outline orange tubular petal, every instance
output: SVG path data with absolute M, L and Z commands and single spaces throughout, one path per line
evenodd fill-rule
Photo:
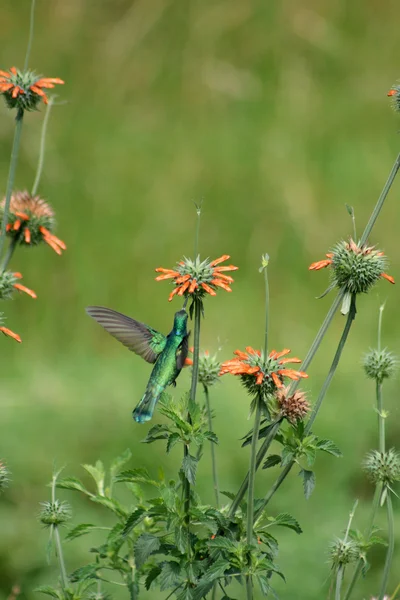
M 390 283 L 395 284 L 395 281 L 393 277 L 385 273 L 382 273 L 381 276 L 383 278 L 390 282 Z
M 256 383 L 257 385 L 261 385 L 263 381 L 264 375 L 261 371 L 260 371 L 256 378 Z
M 234 281 L 235 280 L 231 277 L 218 272 L 219 273 L 215 273 L 214 271 L 214 277 L 217 278 L 221 279 L 227 283 L 233 283 Z
M 185 360 L 184 365 L 185 366 L 189 366 L 193 365 L 193 360 L 187 357 Z
M 10 72 L 15 75 L 17 75 L 17 71 L 16 66 L 15 68 L 14 66 L 10 68 Z
M 169 279 L 174 278 L 175 278 L 175 275 L 171 273 L 167 273 L 160 275 L 155 278 L 155 281 L 160 281 Z M 176 282 L 179 283 L 181 282 Z
M 279 364 L 296 363 L 302 363 L 302 360 L 298 358 L 294 357 L 292 358 L 287 358 L 279 360 Z
M 245 347 L 246 352 L 248 352 L 248 354 L 254 355 L 254 356 L 258 354 L 257 351 L 250 346 L 246 346 L 248 347 Z
M 21 225 L 21 221 L 17 219 L 14 223 L 13 228 L 14 231 L 18 231 L 19 230 Z
M 211 295 L 212 296 L 216 296 L 216 292 L 207 284 L 203 282 L 202 281 L 201 285 L 205 291 Z
M 13 88 L 15 86 L 11 83 L 0 83 L 0 92 L 5 92 Z
M 328 266 L 332 263 L 332 260 L 331 259 L 327 259 L 325 260 L 321 260 L 313 263 L 309 266 L 309 270 L 319 270 Z
M 396 90 L 392 90 L 394 89 L 390 90 L 387 94 L 388 98 L 389 97 L 396 95 Z
M 228 292 L 230 292 L 233 290 L 225 283 L 217 279 L 212 279 L 211 282 L 211 284 L 216 285 L 214 286 L 220 287 Z
M 191 295 L 193 293 L 198 286 L 196 279 L 193 279 L 190 284 L 188 291 Z
M 191 277 L 189 274 L 187 274 L 176 278 L 175 283 L 180 284 L 185 282 L 192 278 Z
M 25 286 L 21 284 L 17 283 L 15 283 L 14 286 L 16 289 L 29 295 L 33 298 L 36 299 L 37 297 L 36 293 Z
M 61 250 L 55 242 L 50 237 L 44 236 L 43 239 L 58 255 L 60 255 L 62 254 Z
M 0 327 L 0 331 L 4 333 L 5 335 L 14 339 L 18 342 L 21 343 L 22 341 L 19 335 L 15 333 L 9 329 L 5 327 Z
M 12 98 L 16 99 L 19 93 L 20 93 L 20 89 L 22 89 L 18 86 L 15 86 L 12 92 Z
M 9 222 L 6 227 L 6 232 L 10 231 L 12 228 L 12 226 Z
M 62 79 L 58 78 L 40 78 L 39 80 L 35 82 L 35 85 L 39 85 L 42 87 L 48 87 L 47 83 L 48 84 L 63 84 L 65 83 Z
M 333 259 L 334 254 L 332 253 L 326 253 L 326 257 L 330 259 Z
M 179 296 L 182 296 L 188 288 L 190 285 L 190 281 L 186 281 L 185 283 L 180 286 L 178 293 Z
M 179 287 L 176 287 L 170 294 L 168 300 L 170 302 L 171 302 L 174 296 L 178 293 L 179 289 Z
M 8 78 L 9 80 L 10 76 L 10 73 L 6 72 L 7 71 L 0 70 L 0 76 L 3 77 Z
M 29 220 L 29 215 L 23 212 L 19 211 L 15 211 L 15 215 L 21 219 L 24 220 Z
M 283 384 L 276 373 L 272 371 L 271 376 L 277 388 L 281 388 L 284 387 Z
M 274 358 L 277 359 L 281 358 L 281 357 L 286 355 L 290 353 L 291 351 L 292 350 L 286 348 L 279 352 L 276 352 L 275 350 L 275 354 Z
M 55 235 L 51 234 L 50 235 L 51 239 L 63 250 L 66 250 L 67 248 L 65 243 L 57 237 Z
M 246 353 L 239 350 L 235 350 L 234 353 L 237 356 L 241 359 L 244 360 L 248 360 L 249 356 Z
M 308 374 L 305 373 L 301 371 L 297 371 L 292 369 L 282 369 L 278 371 L 279 374 L 283 376 L 289 377 L 290 379 L 297 380 L 300 378 L 308 378 Z
M 232 265 L 226 265 L 228 266 L 223 266 L 214 268 L 214 274 L 225 271 L 234 271 L 239 269 L 239 267 Z
M 179 276 L 179 274 L 178 272 L 171 269 L 167 269 L 159 267 L 155 269 L 156 272 L 165 273 L 173 273 L 175 276 Z M 44 227 L 43 229 L 45 229 Z
M 34 85 L 32 85 L 31 87 L 30 85 L 30 90 L 40 96 L 41 96 L 45 104 L 48 104 L 48 99 L 46 95 L 41 88 L 38 87 Z
M 19 272 L 14 272 L 13 274 L 15 278 L 20 279 L 22 278 L 22 274 Z
M 25 228 L 24 233 L 24 238 L 26 243 L 29 244 L 30 244 L 31 240 L 31 234 L 29 229 L 27 228 Z
M 224 261 L 229 259 L 230 257 L 230 255 L 222 255 L 222 256 L 214 260 L 210 263 L 210 266 L 213 267 Z

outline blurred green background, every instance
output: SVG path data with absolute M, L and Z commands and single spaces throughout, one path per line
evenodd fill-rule
M 65 474 L 82 476 L 80 464 L 111 459 L 128 447 L 133 451 L 132 466 L 143 464 L 153 471 L 160 465 L 172 476 L 181 460 L 179 451 L 166 457 L 159 446 L 140 445 L 149 426 L 139 427 L 131 419 L 131 410 L 141 396 L 151 369 L 116 343 L 85 315 L 84 306 L 92 303 L 110 306 L 168 332 L 179 301 L 168 304 L 169 284 L 154 282 L 154 267 L 169 267 L 193 249 L 195 214 L 193 202 L 204 199 L 200 246 L 203 257 L 229 253 L 237 266 L 233 293 L 207 299 L 202 346 L 213 351 L 221 346 L 221 359 L 229 359 L 234 348 L 262 345 L 264 310 L 263 282 L 258 270 L 262 253 L 270 253 L 271 342 L 275 348 L 290 347 L 296 356 L 304 356 L 334 296 L 316 301 L 328 283 L 328 272 L 309 273 L 308 264 L 322 257 L 335 241 L 352 233 L 345 202 L 354 206 L 359 230 L 365 225 L 400 146 L 398 134 L 399 121 L 390 109 L 385 94 L 400 73 L 398 58 L 399 2 L 223 0 L 38 0 L 31 67 L 47 76 L 64 78 L 66 85 L 56 91 L 66 104 L 52 109 L 41 194 L 55 206 L 58 222 L 57 234 L 69 247 L 60 258 L 47 246 L 16 252 L 11 265 L 38 294 L 37 301 L 22 296 L 4 306 L 8 325 L 23 337 L 23 345 L 2 338 L 2 374 L 0 454 L 12 471 L 12 485 L 0 499 L 0 599 L 7 598 L 14 583 L 21 586 L 23 599 L 33 599 L 35 586 L 56 581 L 57 568 L 46 564 L 47 533 L 37 521 L 38 502 L 48 498 L 53 462 L 67 465 Z M 368 297 L 359 298 L 357 318 L 342 360 L 315 427 L 316 434 L 335 440 L 345 458 L 318 457 L 317 489 L 306 502 L 295 469 L 269 507 L 272 514 L 288 510 L 302 522 L 303 535 L 282 531 L 279 562 L 288 582 L 274 581 L 282 599 L 314 600 L 327 597 L 329 585 L 328 543 L 344 529 L 354 500 L 360 498 L 355 526 L 365 528 L 373 491 L 360 471 L 360 461 L 377 440 L 373 385 L 365 380 L 360 365 L 360 355 L 375 343 L 378 306 L 385 299 L 384 343 L 399 354 L 398 290 L 382 280 Z M 241 449 L 238 440 L 249 428 L 248 401 L 236 379 L 226 377 L 214 392 L 221 488 L 236 491 L 248 466 L 248 449 Z M 1 0 L 0 68 L 23 65 L 28 29 L 30 1 Z M 399 281 L 398 247 L 399 184 L 397 180 L 370 240 L 384 249 L 392 261 L 389 272 Z M 34 179 L 43 112 L 26 115 L 15 189 L 30 188 Z M 329 366 L 344 322 L 337 316 L 309 372 L 306 388 L 314 401 Z M 5 191 L 14 122 L 13 114 L 0 107 L 0 180 Z M 353 597 L 360 600 L 377 594 L 386 552 L 383 548 L 372 552 L 372 569 Z M 386 386 L 385 400 L 390 411 L 388 445 L 396 445 L 400 435 L 399 386 L 395 380 Z M 102 520 L 103 509 L 81 501 L 73 493 L 59 492 L 74 505 L 74 523 Z M 66 545 L 70 571 L 88 558 L 89 537 Z M 208 455 L 199 473 L 199 489 L 205 501 L 213 501 Z M 276 475 L 273 471 L 259 474 L 256 491 L 262 495 Z M 400 552 L 396 550 L 389 590 L 400 582 Z M 178 379 L 177 395 L 189 387 L 188 371 Z M 400 545 L 400 513 L 396 499 L 396 545 Z M 384 510 L 379 523 L 385 528 Z

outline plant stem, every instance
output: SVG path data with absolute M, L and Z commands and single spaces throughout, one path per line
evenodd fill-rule
M 382 386 L 382 382 L 376 381 L 376 389 L 377 407 L 378 417 L 379 439 L 379 450 L 382 454 L 385 453 L 385 416 L 383 410 Z
M 11 240 L 0 269 L 0 273 L 3 273 L 7 267 L 9 262 L 11 259 L 15 249 L 18 241 L 19 241 L 19 236 L 14 236 Z
M 0 238 L 0 258 L 3 252 L 6 234 L 6 229 L 8 222 L 9 210 L 11 199 L 14 182 L 19 150 L 22 126 L 23 122 L 24 111 L 19 108 L 17 112 L 15 129 L 13 142 L 7 183 L 5 204 L 2 219 Z
M 251 447 L 249 474 L 248 496 L 247 513 L 247 545 L 251 547 L 253 538 L 254 512 L 254 494 L 257 452 L 257 448 L 263 400 L 261 391 L 260 390 L 256 404 L 256 410 Z M 252 600 L 253 596 L 253 587 L 251 574 L 246 576 L 246 584 L 247 600 Z
M 64 592 L 68 586 L 68 580 L 65 565 L 63 554 L 61 541 L 58 528 L 55 524 L 54 527 L 54 534 L 56 545 L 56 549 L 59 562 L 61 579 L 61 585 Z
M 216 455 L 215 446 L 214 442 L 210 441 L 212 468 L 213 484 L 215 496 L 216 503 L 216 507 L 219 508 L 219 490 L 218 475 L 216 461 Z M 205 396 L 208 421 L 208 427 L 210 432 L 213 433 L 213 429 L 211 409 L 208 386 L 203 385 L 204 392 Z
M 395 178 L 400 167 L 400 153 L 396 159 L 386 182 L 380 196 L 363 233 L 359 245 L 362 246 L 367 240 L 373 228 L 382 208 L 386 198 Z
M 30 24 L 28 43 L 26 53 L 24 65 L 24 71 L 27 71 L 30 56 L 33 39 L 34 31 L 34 18 L 35 4 L 35 0 L 31 0 Z
M 268 280 L 267 265 L 263 269 L 264 273 L 265 289 L 265 326 L 264 349 L 264 357 L 266 361 L 268 354 L 268 342 L 269 320 L 269 285 Z
M 37 169 L 34 182 L 31 193 L 31 196 L 35 196 L 37 192 L 41 177 L 43 168 L 44 160 L 45 147 L 47 128 L 51 110 L 54 102 L 54 97 L 50 97 L 47 106 L 45 115 L 42 126 L 41 135 L 39 157 L 38 162 Z
M 393 509 L 391 497 L 390 490 L 388 490 L 386 500 L 387 511 L 388 527 L 388 547 L 387 551 L 386 558 L 380 592 L 378 600 L 383 600 L 387 586 L 393 557 L 394 549 L 394 526 Z
M 335 600 L 340 600 L 341 596 L 341 588 L 343 580 L 344 570 L 344 569 L 343 565 L 340 565 L 338 569 L 336 579 Z
M 199 253 L 199 242 L 200 224 L 201 216 L 202 202 L 201 200 L 200 204 L 195 203 L 196 209 L 196 217 L 197 215 L 196 222 L 195 234 L 194 253 L 194 260 L 196 260 Z

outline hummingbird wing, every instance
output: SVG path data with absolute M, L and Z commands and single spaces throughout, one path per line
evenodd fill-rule
M 190 334 L 190 332 L 189 331 L 183 339 L 176 352 L 176 365 L 178 370 L 181 370 L 183 368 L 186 358 L 188 354 L 188 342 Z
M 149 326 L 111 309 L 97 306 L 90 306 L 86 308 L 87 314 L 97 321 L 104 329 L 124 345 L 150 363 L 155 363 L 158 356 L 165 347 L 167 339 L 164 335 L 158 332 Z

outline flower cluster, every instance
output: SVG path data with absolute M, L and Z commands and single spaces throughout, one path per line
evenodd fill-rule
M 288 348 L 279 352 L 272 350 L 266 357 L 262 351 L 256 350 L 248 346 L 245 353 L 237 349 L 234 353 L 237 357 L 222 363 L 221 368 L 221 375 L 229 373 L 235 375 L 239 375 L 242 382 L 249 392 L 254 395 L 261 391 L 265 398 L 274 394 L 278 388 L 284 388 L 283 381 L 285 377 L 296 381 L 302 378 L 306 378 L 309 376 L 304 372 L 285 367 L 287 363 L 301 363 L 302 361 L 297 358 L 282 358 L 291 352 Z
M 209 294 L 214 297 L 218 288 L 221 288 L 228 292 L 232 291 L 230 284 L 234 281 L 232 277 L 224 274 L 224 272 L 237 270 L 239 268 L 233 265 L 217 266 L 221 263 L 229 259 L 230 255 L 224 255 L 211 261 L 208 258 L 201 262 L 199 255 L 194 261 L 188 258 L 185 258 L 177 264 L 175 269 L 156 268 L 156 271 L 162 274 L 156 277 L 156 281 L 171 279 L 175 286 L 169 297 L 170 302 L 175 295 L 196 298 L 202 298 L 205 294 Z
M 389 91 L 387 95 L 391 97 L 393 110 L 394 109 L 396 112 L 400 112 L 400 85 L 394 85 Z
M 289 393 L 289 386 L 281 387 L 275 391 L 275 395 L 281 415 L 285 417 L 290 423 L 295 424 L 299 421 L 303 420 L 309 411 L 310 409 L 310 403 L 307 401 L 305 391 L 297 390 L 292 394 Z
M 15 290 L 26 293 L 30 296 L 35 299 L 37 297 L 35 292 L 18 282 L 22 277 L 21 273 L 8 271 L 4 271 L 0 275 L 0 300 L 11 298 Z
M 18 243 L 29 246 L 36 245 L 43 241 L 47 243 L 56 253 L 60 255 L 62 251 L 66 249 L 66 244 L 52 233 L 55 227 L 55 214 L 50 204 L 38 196 L 32 196 L 26 191 L 17 191 L 12 195 L 10 203 L 9 221 L 6 228 L 8 236 L 14 238 Z M 4 198 L 0 205 L 0 217 L 2 218 L 4 212 L 5 200 Z
M 47 105 L 48 99 L 44 89 L 51 89 L 57 84 L 64 84 L 64 81 L 58 78 L 47 78 L 36 75 L 34 71 L 28 70 L 24 71 L 20 71 L 16 68 L 12 67 L 9 72 L 0 70 L 0 93 L 4 95 L 5 100 L 8 107 L 31 111 L 35 109 L 41 99 Z
M 332 283 L 347 293 L 352 294 L 366 293 L 380 278 L 384 278 L 391 283 L 395 283 L 393 277 L 385 273 L 387 265 L 387 260 L 384 253 L 372 247 L 365 245 L 359 246 L 351 238 L 349 242 L 341 241 L 334 247 L 332 251 L 326 254 L 327 258 L 310 264 L 309 270 L 318 270 L 328 267 L 332 268 Z

